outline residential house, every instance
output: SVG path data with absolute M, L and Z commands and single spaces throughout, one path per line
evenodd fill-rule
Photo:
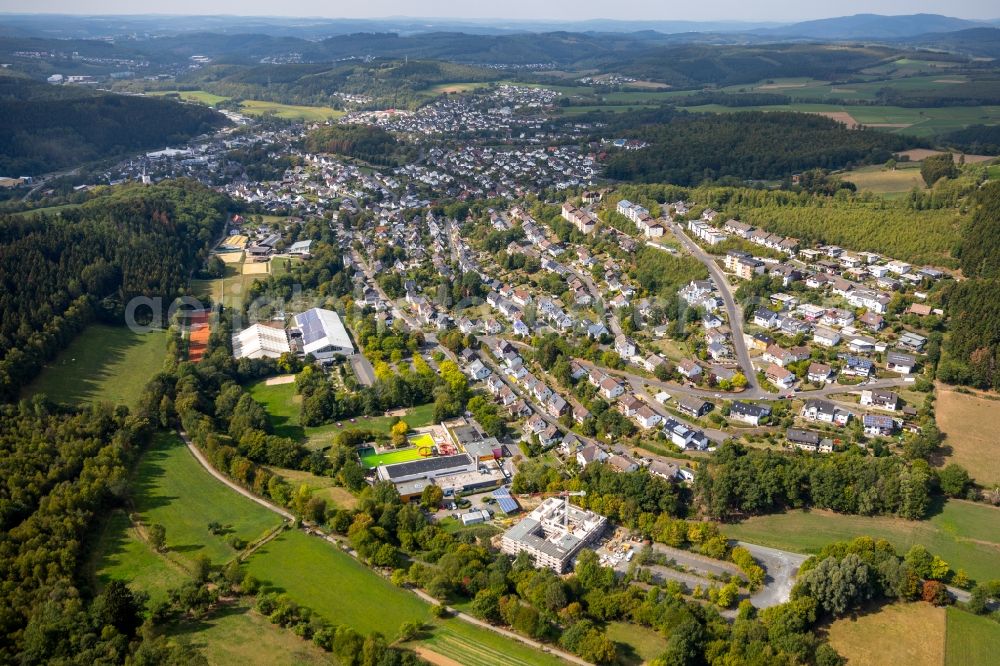
M 687 449 L 704 450 L 708 448 L 708 439 L 703 432 L 689 427 L 672 418 L 668 418 L 664 422 L 663 428 L 664 432 L 673 444 L 683 449 Z
M 902 374 L 911 374 L 915 368 L 916 362 L 915 357 L 908 354 L 892 351 L 886 353 L 886 370 Z
M 634 341 L 623 335 L 615 337 L 614 350 L 623 358 L 628 359 L 635 355 L 637 351 L 637 347 Z
M 602 397 L 606 400 L 612 400 L 623 394 L 625 390 L 624 386 L 619 381 L 607 375 L 600 383 L 599 392 Z
M 693 418 L 697 418 L 711 411 L 714 406 L 712 403 L 696 397 L 690 396 L 685 396 L 677 399 L 677 407 L 679 411 Z
M 795 375 L 791 372 L 782 367 L 772 363 L 765 369 L 765 378 L 777 387 L 785 389 L 789 388 L 795 383 Z
M 869 407 L 886 411 L 894 411 L 898 410 L 899 396 L 891 391 L 882 389 L 866 389 L 861 392 L 860 404 Z
M 832 371 L 831 366 L 822 363 L 812 362 L 807 371 L 807 380 L 813 382 L 826 382 L 830 380 Z
M 662 417 L 651 409 L 649 406 L 644 404 L 636 410 L 634 417 L 639 426 L 645 429 L 648 429 L 656 426 L 662 421 Z
M 814 330 L 813 337 L 813 341 L 817 344 L 827 347 L 832 347 L 836 345 L 840 342 L 841 337 L 839 333 L 831 328 L 822 327 L 818 327 Z
M 691 380 L 693 380 L 702 375 L 702 368 L 698 363 L 690 359 L 685 359 L 678 363 L 677 368 L 678 373 Z
M 806 400 L 800 415 L 807 420 L 833 424 L 841 426 L 845 425 L 851 417 L 851 413 L 838 407 L 829 400 Z
M 616 454 L 611 456 L 607 460 L 607 464 L 619 472 L 626 473 L 637 471 L 639 467 L 638 463 L 634 460 L 628 457 Z
M 609 456 L 607 452 L 593 444 L 589 444 L 579 449 L 576 454 L 576 458 L 577 464 L 583 467 L 593 462 L 601 462 L 608 459 Z
M 896 428 L 896 422 L 892 417 L 884 415 L 875 415 L 867 414 L 862 417 L 862 421 L 865 434 L 872 436 L 883 436 L 887 437 L 892 435 Z
M 770 415 L 771 410 L 768 406 L 740 401 L 734 401 L 730 408 L 729 418 L 756 426 L 760 424 L 761 419 Z

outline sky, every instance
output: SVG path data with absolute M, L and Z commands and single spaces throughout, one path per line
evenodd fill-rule
M 972 19 L 1000 19 L 1000 4 L 995 0 L 843 0 L 831 4 L 783 0 L 714 0 L 698 3 L 663 0 L 506 0 L 500 3 L 477 0 L 364 0 L 353 2 L 337 0 L 162 0 L 152 5 L 129 0 L 0 0 L 0 12 L 36 13 L 47 12 L 79 14 L 129 14 L 152 13 L 183 15 L 208 14 L 225 14 L 247 16 L 314 16 L 334 18 L 422 17 L 580 20 L 598 18 L 620 19 L 776 21 L 787 22 L 863 13 L 892 14 L 933 13 Z

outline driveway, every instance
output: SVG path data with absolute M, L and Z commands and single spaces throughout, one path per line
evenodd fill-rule
M 759 561 L 766 571 L 765 585 L 749 598 L 756 608 L 765 608 L 781 604 L 789 600 L 791 591 L 799 569 L 808 556 L 741 541 L 736 544 L 747 549 L 755 559 Z

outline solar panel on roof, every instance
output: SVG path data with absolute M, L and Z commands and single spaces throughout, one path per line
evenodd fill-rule
M 509 514 L 517 511 L 521 508 L 512 497 L 506 487 L 502 487 L 493 491 L 492 495 L 497 502 L 499 508 L 505 513 Z
M 326 336 L 323 325 L 315 309 L 311 309 L 297 316 L 297 322 L 301 330 L 304 344 L 310 344 Z

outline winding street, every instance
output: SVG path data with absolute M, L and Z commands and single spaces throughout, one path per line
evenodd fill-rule
M 748 399 L 764 399 L 777 397 L 763 390 L 759 385 L 751 358 L 744 339 L 743 310 L 736 302 L 726 277 L 712 257 L 703 250 L 689 237 L 685 234 L 678 223 L 672 222 L 669 226 L 673 234 L 691 255 L 705 265 L 724 301 L 732 334 L 732 342 L 737 359 L 742 370 L 747 379 L 747 390 L 745 394 Z

